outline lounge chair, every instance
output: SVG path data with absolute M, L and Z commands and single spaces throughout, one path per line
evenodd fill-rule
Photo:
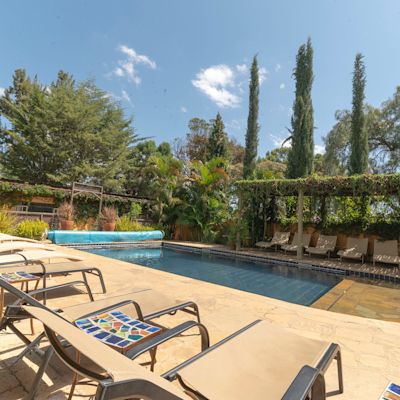
M 35 240 L 22 237 L 15 236 L 7 234 L 1 233 L 0 234 L 0 241 L 1 243 L 6 242 L 11 242 L 22 241 L 35 243 L 39 243 L 39 242 Z
M 86 274 L 92 274 L 99 278 L 103 293 L 107 293 L 102 273 L 99 268 L 91 266 L 84 262 L 82 257 L 66 253 L 56 251 L 40 250 L 27 250 L 16 253 L 0 255 L 0 272 L 12 272 L 24 270 L 24 272 L 28 272 L 34 274 L 40 274 L 43 278 L 43 286 L 46 287 L 46 280 L 48 276 L 67 275 L 73 273 L 81 273 L 85 282 L 88 283 Z M 70 260 L 68 262 L 58 260 Z M 57 260 L 56 263 L 52 260 Z
M 272 247 L 274 247 L 276 252 L 279 246 L 287 244 L 289 240 L 290 234 L 290 232 L 275 232 L 273 237 L 271 241 L 268 242 L 262 241 L 256 243 L 255 246 L 264 249 L 268 249 Z
M 197 321 L 186 321 L 158 336 L 157 343 L 162 343 L 181 334 L 189 329 L 198 328 L 201 335 L 203 349 L 209 347 L 209 340 L 207 331 L 200 321 L 199 307 L 192 301 L 184 302 L 174 301 L 160 293 L 149 289 L 138 289 L 137 292 L 102 299 L 91 302 L 57 309 L 56 311 L 62 314 L 64 320 L 72 323 L 76 320 L 109 311 L 121 311 L 134 318 L 147 322 L 167 314 L 174 314 L 179 310 L 195 316 Z M 54 312 L 32 297 L 45 291 L 55 291 L 67 285 L 59 285 L 26 293 L 13 286 L 0 278 L 0 288 L 9 292 L 16 297 L 17 301 L 7 307 L 5 315 L 0 324 L 0 331 L 9 328 L 28 346 L 13 360 L 13 364 L 36 348 L 45 335 L 38 335 L 32 343 L 13 323 L 27 317 L 21 313 L 21 304 L 27 304 L 33 307 L 39 307 Z M 135 350 L 136 357 L 148 351 L 137 346 Z M 33 399 L 39 381 L 37 378 L 30 394 Z M 155 361 L 152 357 L 152 368 Z M 38 374 L 43 374 L 45 368 Z
M 37 243 L 33 242 L 19 241 L 11 241 L 9 242 L 1 242 L 0 245 L 0 254 L 5 253 L 13 253 L 20 252 L 26 250 L 44 250 L 53 251 L 54 249 L 45 244 Z
M 363 264 L 367 254 L 368 246 L 368 238 L 347 238 L 346 249 L 342 250 L 339 250 L 337 254 L 339 255 L 341 262 L 343 258 L 357 260 L 361 260 Z
M 298 237 L 298 233 L 295 233 L 292 241 L 291 244 L 289 244 L 281 246 L 281 248 L 285 253 L 289 251 L 290 252 L 297 252 L 298 245 L 299 241 Z M 304 234 L 303 232 L 302 239 L 303 237 L 302 243 L 302 247 L 308 247 L 311 239 L 311 234 Z
M 373 266 L 377 262 L 388 264 L 395 264 L 400 267 L 400 258 L 398 254 L 398 240 L 393 240 L 383 241 L 375 240 L 374 243 Z
M 222 400 L 253 400 L 257 399 L 280 400 L 304 400 L 312 393 L 312 400 L 322 400 L 326 398 L 325 382 L 323 376 L 333 360 L 337 359 L 339 393 L 343 393 L 342 369 L 340 347 L 335 344 L 301 337 L 285 330 L 277 328 L 264 321 L 256 321 L 238 331 L 159 377 L 133 362 L 130 357 L 136 354 L 135 347 L 124 355 L 114 350 L 67 322 L 59 316 L 41 308 L 23 307 L 29 314 L 42 322 L 51 346 L 45 353 L 51 355 L 53 350 L 66 365 L 79 375 L 98 382 L 95 399 L 102 400 L 136 398 L 156 400 L 188 400 L 199 399 Z M 60 341 L 59 336 L 66 340 L 76 351 L 94 363 L 101 369 L 101 373 L 88 365 L 79 364 L 74 356 L 75 352 L 68 353 Z M 158 337 L 154 337 L 143 343 L 147 350 L 153 347 Z M 168 381 L 178 380 L 182 389 Z
M 331 254 L 335 249 L 337 240 L 337 236 L 336 236 L 319 235 L 316 246 L 314 247 L 306 247 L 305 251 L 309 253 L 311 255 L 319 255 L 326 256 L 329 258 Z

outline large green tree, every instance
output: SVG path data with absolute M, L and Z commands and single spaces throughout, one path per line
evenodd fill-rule
M 12 84 L 0 99 L 0 114 L 5 121 L 0 128 L 0 136 L 4 151 L 0 157 L 5 172 L 8 176 L 36 183 L 51 184 L 66 184 L 75 181 L 81 181 L 104 185 L 109 190 L 120 190 L 123 182 L 122 170 L 127 158 L 130 144 L 136 139 L 130 120 L 125 118 L 122 107 L 105 92 L 96 87 L 92 81 L 76 83 L 71 75 L 60 71 L 56 80 L 48 86 L 41 84 L 37 78 L 31 80 L 23 70 L 17 70 L 14 75 Z
M 258 144 L 258 138 L 259 126 L 258 122 L 259 104 L 259 74 L 257 56 L 254 56 L 251 68 L 251 72 L 249 88 L 249 110 L 247 124 L 247 128 L 245 140 L 245 151 L 243 165 L 243 176 L 245 179 L 250 177 L 254 174 L 256 163 Z
M 207 156 L 209 161 L 213 158 L 218 157 L 226 159 L 228 158 L 228 140 L 227 135 L 225 131 L 225 127 L 220 113 L 216 113 L 218 114 L 213 122 L 210 134 L 208 140 L 208 149 Z
M 350 136 L 351 152 L 349 162 L 349 170 L 350 174 L 360 174 L 368 172 L 368 157 L 369 153 L 368 138 L 368 133 L 365 126 L 364 105 L 366 77 L 365 71 L 365 67 L 362 54 L 358 53 L 356 56 L 354 64 L 352 105 L 351 122 L 351 138 Z
M 286 173 L 288 178 L 296 178 L 308 176 L 313 172 L 314 146 L 313 134 L 314 128 L 313 109 L 311 91 L 312 93 L 313 73 L 313 47 L 309 38 L 307 43 L 300 46 L 296 59 L 296 66 L 293 74 L 296 82 L 295 97 L 293 108 L 293 114 L 291 122 L 292 127 L 291 134 L 291 149 L 288 155 L 288 167 Z

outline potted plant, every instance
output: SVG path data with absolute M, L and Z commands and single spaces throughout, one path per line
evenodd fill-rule
M 64 230 L 72 230 L 74 226 L 74 209 L 73 205 L 65 201 L 59 206 L 58 210 L 58 214 L 60 218 L 61 229 Z
M 103 226 L 102 227 L 104 231 L 113 231 L 115 230 L 117 215 L 115 208 L 111 207 L 104 207 L 101 212 L 101 218 L 103 222 Z

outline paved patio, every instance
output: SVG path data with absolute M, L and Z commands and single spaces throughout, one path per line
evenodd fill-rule
M 277 300 L 147 268 L 90 254 L 84 253 L 90 262 L 94 263 L 103 271 L 108 289 L 108 295 L 127 293 L 137 288 L 150 287 L 181 299 L 192 299 L 199 304 L 203 320 L 210 332 L 212 344 L 253 320 L 261 318 L 305 337 L 334 341 L 340 344 L 343 351 L 345 394 L 333 397 L 339 400 L 348 399 L 377 399 L 389 381 L 400 382 L 400 331 L 398 323 L 377 320 L 331 312 L 314 308 L 295 305 Z M 0 335 L 0 366 L 6 369 L 0 370 L 0 399 L 8 400 L 21 399 L 29 388 L 37 367 L 33 361 L 35 357 L 26 358 L 14 367 L 7 367 L 23 345 L 13 334 L 3 331 Z M 197 335 L 186 335 L 160 348 L 156 370 L 159 374 L 199 351 L 199 339 Z M 49 370 L 41 387 L 39 399 L 66 399 L 72 374 L 57 362 Z M 50 299 L 50 305 L 73 304 L 88 300 L 85 295 L 70 291 L 64 299 Z M 81 399 L 94 393 L 95 388 L 87 386 L 79 386 L 73 399 Z M 331 368 L 326 375 L 328 390 L 336 390 L 336 368 Z M 161 322 L 170 327 L 183 321 L 188 316 L 181 314 L 174 317 L 164 317 Z M 91 278 L 96 298 L 102 297 L 97 279 Z M 77 278 L 75 277 L 51 279 L 54 283 Z M 62 251 L 77 252 L 71 248 Z M 29 333 L 29 324 L 23 327 Z M 36 323 L 37 331 L 40 332 L 40 325 Z

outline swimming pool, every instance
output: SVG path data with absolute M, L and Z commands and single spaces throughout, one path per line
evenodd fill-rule
M 85 250 L 92 253 L 180 275 L 241 290 L 274 298 L 301 305 L 310 305 L 342 280 L 339 276 L 317 271 L 302 269 L 281 264 L 248 262 L 242 260 L 222 258 L 211 255 L 201 255 L 167 248 L 147 249 L 140 248 L 118 249 L 111 249 L 95 249 Z

